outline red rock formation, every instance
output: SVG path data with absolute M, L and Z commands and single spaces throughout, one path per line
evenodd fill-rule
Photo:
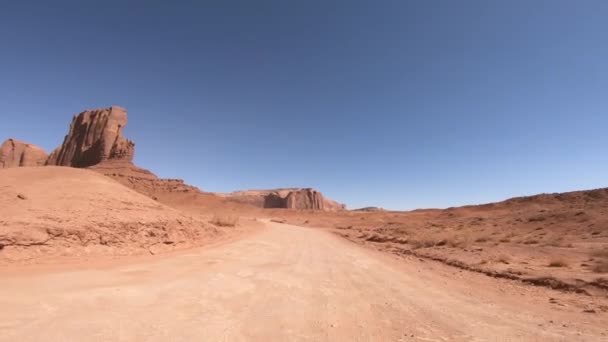
M 79 167 L 88 167 L 109 160 L 117 160 L 132 161 L 134 154 L 134 143 L 122 136 L 122 129 L 127 123 L 127 111 L 120 107 L 114 106 L 107 109 L 85 111 L 75 116 L 72 121 L 69 132 L 61 146 L 51 153 L 46 164 L 53 165 Z
M 290 192 L 286 198 L 286 208 L 291 209 L 302 209 L 325 210 L 329 210 L 333 209 L 327 200 L 326 200 L 321 193 L 313 189 L 300 189 L 302 190 L 294 191 Z
M 196 187 L 185 184 L 183 180 L 179 179 L 161 179 L 151 172 L 145 169 L 136 166 L 133 163 L 119 160 L 109 160 L 87 168 L 114 179 L 120 183 L 136 191 L 157 200 L 159 195 L 170 193 L 201 193 L 201 191 Z
M 37 146 L 11 138 L 5 141 L 0 147 L 0 168 L 2 168 L 36 166 L 40 166 L 44 165 L 48 155 L 43 149 Z
M 306 210 L 315 210 L 334 211 L 346 209 L 344 205 L 324 197 L 321 192 L 310 188 L 293 188 L 291 189 L 257 190 L 241 191 L 225 194 L 217 194 L 230 200 L 248 204 L 263 208 L 280 208 Z

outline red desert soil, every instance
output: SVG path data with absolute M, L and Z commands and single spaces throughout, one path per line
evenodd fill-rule
M 67 340 L 158 341 L 220 340 L 225 341 L 397 341 L 401 340 L 436 341 L 505 340 L 545 341 L 562 340 L 593 341 L 608 340 L 606 280 L 608 191 L 598 190 L 514 199 L 499 203 L 443 210 L 331 212 L 259 209 L 193 190 L 178 181 L 145 181 L 141 177 L 109 176 L 93 170 L 49 166 L 0 170 L 0 341 L 63 341 Z M 272 221 L 261 222 L 247 217 L 274 217 Z M 305 227 L 276 223 L 288 221 Z
M 44 262 L 47 258 L 61 256 L 82 257 L 100 255 L 113 255 L 150 254 L 200 245 L 220 238 L 226 230 L 208 223 L 206 219 L 196 215 L 184 213 L 153 200 L 122 185 L 117 182 L 94 171 L 65 167 L 45 166 L 47 167 L 16 168 L 0 170 L 0 263 L 32 261 Z
M 492 340 L 519 341 L 598 341 L 607 339 L 606 316 L 596 307 L 605 301 L 499 279 L 495 279 L 407 256 L 403 259 L 363 248 L 322 230 L 267 222 L 266 229 L 235 242 L 210 248 L 195 249 L 168 256 L 152 256 L 133 262 L 125 260 L 113 266 L 73 268 L 49 271 L 40 265 L 2 273 L 0 280 L 0 341 L 71 341 L 84 339 L 94 341 L 450 341 Z
M 272 217 L 298 225 L 329 228 L 337 234 L 357 243 L 396 255 L 410 255 L 442 262 L 455 267 L 492 276 L 513 279 L 535 285 L 547 286 L 563 290 L 603 297 L 608 297 L 608 188 L 557 194 L 548 194 L 510 199 L 504 202 L 439 210 L 435 209 L 406 212 L 374 211 L 310 212 L 272 211 Z

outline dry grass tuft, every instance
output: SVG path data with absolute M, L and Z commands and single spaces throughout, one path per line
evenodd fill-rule
M 608 259 L 608 248 L 605 248 L 607 249 L 593 251 L 590 255 L 595 258 L 599 258 Z
M 237 216 L 231 215 L 227 215 L 215 214 L 211 221 L 209 221 L 209 223 L 222 227 L 235 227 L 238 223 L 239 219 Z
M 595 259 L 597 259 L 594 266 L 592 267 L 592 271 L 598 273 L 608 273 L 608 248 L 604 248 L 606 249 L 594 251 L 589 255 Z
M 563 237 L 559 236 L 557 237 L 549 238 L 544 244 L 543 242 L 543 246 L 558 247 L 567 247 L 572 244 L 571 243 L 567 243 L 565 242 Z
M 435 241 L 429 238 L 423 238 L 421 239 L 414 239 L 410 240 L 410 243 L 414 249 L 425 248 L 427 248 L 432 247 L 436 245 Z
M 568 265 L 566 261 L 561 259 L 555 259 L 557 260 L 553 260 L 547 265 L 550 267 L 567 267 Z
M 496 258 L 496 262 L 499 262 L 505 264 L 510 264 L 511 258 L 507 255 L 506 255 L 502 254 L 504 255 L 500 255 Z
M 476 244 L 477 243 L 486 243 L 484 242 L 492 241 L 492 239 L 488 236 L 482 236 L 475 239 Z
M 608 259 L 606 260 L 601 260 L 595 264 L 592 268 L 592 271 L 598 273 L 608 273 Z

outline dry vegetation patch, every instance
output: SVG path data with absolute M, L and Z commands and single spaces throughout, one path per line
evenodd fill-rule
M 548 265 L 550 267 L 567 267 L 568 265 L 568 264 L 565 260 L 561 259 L 556 259 L 551 261 L 550 261 Z
M 591 256 L 595 263 L 592 268 L 593 271 L 597 273 L 608 273 L 608 248 L 604 249 L 595 251 L 591 253 Z
M 215 214 L 211 220 L 210 219 L 209 223 L 222 227 L 234 227 L 238 224 L 239 218 L 238 216 L 233 215 Z

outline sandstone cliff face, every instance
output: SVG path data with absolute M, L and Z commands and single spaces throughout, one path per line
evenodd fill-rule
M 66 166 L 80 168 L 86 168 L 105 175 L 138 192 L 161 202 L 183 205 L 194 202 L 199 210 L 202 204 L 208 207 L 245 210 L 258 208 L 283 208 L 309 210 L 342 210 L 345 206 L 323 197 L 321 193 L 313 189 L 302 189 L 298 188 L 255 191 L 245 191 L 228 194 L 213 194 L 203 192 L 196 187 L 185 184 L 181 179 L 160 179 L 149 171 L 138 167 L 132 163 L 134 155 L 134 143 L 123 136 L 122 130 L 127 123 L 127 111 L 121 107 L 113 106 L 109 108 L 85 111 L 73 117 L 69 131 L 60 147 L 54 150 L 48 158 L 43 150 L 34 146 L 11 139 L 3 144 L 0 156 L 0 168 L 8 167 L 46 165 Z M 243 203 L 254 206 L 242 206 Z
M 185 184 L 181 179 L 159 179 L 156 175 L 149 171 L 138 167 L 132 163 L 134 155 L 134 143 L 122 136 L 122 129 L 127 123 L 127 110 L 117 106 L 113 106 L 109 108 L 85 111 L 75 116 L 72 121 L 69 132 L 65 137 L 63 144 L 50 155 L 46 163 L 48 165 L 68 166 L 80 168 L 87 168 L 114 179 L 120 183 L 138 192 L 154 199 L 170 194 L 181 193 L 202 193 L 198 188 Z
M 109 177 L 130 188 L 138 192 L 154 199 L 158 199 L 159 196 L 165 195 L 171 193 L 202 193 L 198 188 L 187 184 L 182 179 L 161 179 L 151 172 L 145 169 L 136 166 L 133 163 L 119 160 L 109 160 L 87 168 Z
M 69 132 L 61 146 L 51 153 L 46 163 L 48 165 L 80 167 L 88 167 L 109 160 L 123 160 L 128 162 L 132 161 L 134 154 L 134 143 L 122 136 L 122 129 L 127 123 L 127 111 L 117 105 L 107 109 L 85 111 L 75 116 L 72 121 Z
M 47 153 L 41 148 L 37 146 L 11 138 L 5 141 L 0 147 L 0 168 L 22 167 L 35 166 L 40 166 L 44 165 L 47 158 Z
M 313 189 L 302 189 L 302 190 L 290 192 L 286 198 L 286 208 L 291 209 L 303 209 L 324 210 L 328 210 L 332 209 L 329 201 L 325 199 L 321 193 Z
M 279 208 L 305 210 L 315 210 L 334 211 L 346 209 L 344 205 L 324 197 L 321 192 L 310 188 L 292 188 L 290 189 L 258 190 L 239 191 L 227 194 L 217 194 L 230 200 L 255 206 L 262 208 Z

